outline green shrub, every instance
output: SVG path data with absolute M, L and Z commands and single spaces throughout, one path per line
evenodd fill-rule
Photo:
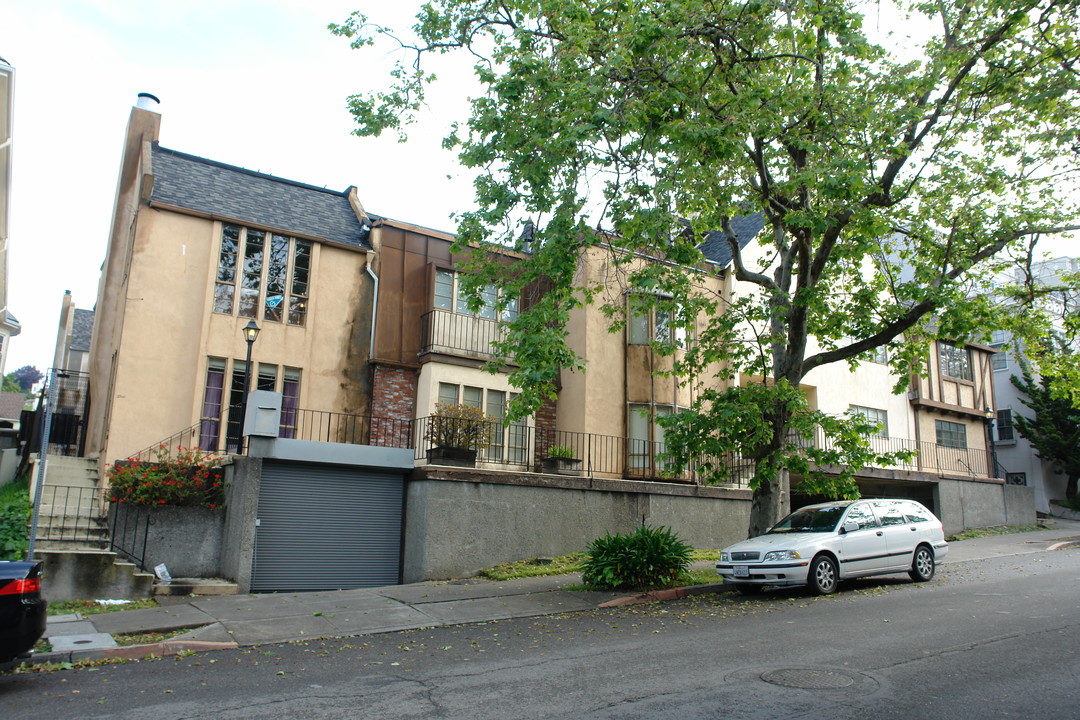
M 494 418 L 479 408 L 460 404 L 436 403 L 434 413 L 428 418 L 424 438 L 434 447 L 471 449 L 481 453 L 492 443 L 492 432 L 495 426 Z
M 555 459 L 574 459 L 575 457 L 574 447 L 561 445 L 554 445 L 548 449 L 548 457 Z
M 25 558 L 28 547 L 28 525 L 32 512 L 32 504 L 29 497 L 29 479 L 23 478 L 3 486 L 0 490 L 0 560 L 21 560 Z
M 668 528 L 642 526 L 633 533 L 612 535 L 608 534 L 593 541 L 586 550 L 586 557 L 582 564 L 582 580 L 588 586 L 603 589 L 646 589 L 667 586 L 676 582 L 685 572 L 691 561 L 692 548 L 683 542 Z
M 142 462 L 134 459 L 118 462 L 108 468 L 109 498 L 111 502 L 145 505 L 163 505 L 187 507 L 223 507 L 225 500 L 225 485 L 222 468 L 218 467 L 222 458 L 194 449 L 178 448 L 175 455 L 164 445 L 157 452 L 156 462 Z

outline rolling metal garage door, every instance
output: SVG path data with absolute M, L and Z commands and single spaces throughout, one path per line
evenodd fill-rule
M 259 497 L 252 585 L 252 592 L 330 590 L 391 585 L 399 582 L 401 543 L 403 476 L 394 474 L 366 472 L 337 466 L 264 462 Z

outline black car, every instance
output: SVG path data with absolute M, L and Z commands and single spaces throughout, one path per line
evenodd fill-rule
M 46 626 L 47 604 L 41 593 L 41 578 L 42 562 L 0 561 L 0 663 L 7 662 L 26 654 L 44 633 Z

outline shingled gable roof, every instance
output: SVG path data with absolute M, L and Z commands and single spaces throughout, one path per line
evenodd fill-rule
M 706 258 L 723 268 L 727 267 L 732 259 L 731 247 L 722 231 L 710 231 L 706 236 L 705 240 L 699 247 Z M 745 248 L 764 226 L 765 222 L 764 216 L 760 212 L 745 216 L 737 216 L 731 219 L 730 225 L 738 240 L 740 248 Z
M 320 239 L 344 245 L 367 249 L 371 248 L 367 238 L 369 228 L 363 227 L 349 202 L 348 191 L 333 191 L 252 171 L 164 148 L 154 142 L 152 155 L 154 182 L 150 206 L 178 208 L 213 218 L 241 222 L 294 234 L 311 239 Z

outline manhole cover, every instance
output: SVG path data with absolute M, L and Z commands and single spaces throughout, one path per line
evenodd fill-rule
M 805 689 L 838 689 L 853 685 L 855 681 L 850 677 L 837 671 L 814 669 L 777 669 L 762 674 L 761 678 L 767 682 L 778 685 L 789 687 Z

